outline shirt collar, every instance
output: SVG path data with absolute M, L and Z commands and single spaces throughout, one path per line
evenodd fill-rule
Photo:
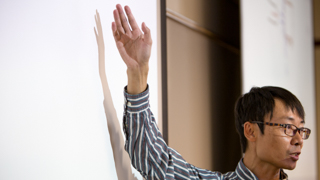
M 280 171 L 280 179 L 283 180 L 288 180 L 288 176 L 283 170 L 282 168 Z
M 244 159 L 241 159 L 238 164 L 235 171 L 237 175 L 240 179 L 253 180 L 260 180 L 244 165 L 243 160 Z M 280 169 L 280 175 L 279 179 L 284 180 L 288 180 L 288 175 L 282 170 L 284 169 Z

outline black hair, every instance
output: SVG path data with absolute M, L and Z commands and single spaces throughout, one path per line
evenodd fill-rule
M 239 132 L 241 146 L 242 148 L 242 152 L 245 153 L 247 145 L 247 140 L 244 134 L 244 130 L 243 126 L 245 122 L 249 122 L 254 121 L 264 122 L 264 117 L 270 113 L 270 119 L 272 118 L 275 105 L 275 97 L 283 101 L 287 107 L 291 109 L 292 111 L 296 111 L 299 116 L 304 119 L 305 114 L 304 109 L 301 103 L 296 96 L 289 91 L 280 87 L 266 86 L 264 87 L 255 87 L 251 88 L 250 92 L 246 93 L 237 100 L 235 107 L 235 123 L 238 134 Z M 262 134 L 264 134 L 264 124 L 258 124 Z

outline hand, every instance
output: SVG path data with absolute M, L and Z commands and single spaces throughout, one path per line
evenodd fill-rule
M 121 6 L 119 3 L 113 13 L 114 17 L 114 22 L 112 22 L 112 29 L 115 41 L 119 52 L 123 60 L 127 66 L 128 81 L 128 85 L 127 89 L 128 93 L 133 94 L 137 94 L 142 92 L 146 89 L 147 83 L 147 78 L 149 67 L 148 65 L 151 52 L 152 41 L 151 37 L 150 30 L 143 22 L 141 30 L 145 33 L 144 34 L 141 32 L 129 7 L 127 6 L 124 8 L 128 18 L 128 21 L 127 19 Z M 131 24 L 129 26 L 128 22 Z

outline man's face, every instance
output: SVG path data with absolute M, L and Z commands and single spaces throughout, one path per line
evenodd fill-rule
M 259 131 L 256 143 L 257 156 L 264 162 L 276 168 L 290 169 L 290 170 L 294 169 L 299 158 L 303 144 L 303 140 L 298 132 L 292 137 L 289 136 L 284 133 L 284 128 L 282 127 L 265 125 L 264 134 Z M 292 124 L 298 127 L 303 127 L 304 122 L 295 111 L 291 111 L 291 109 L 286 106 L 283 101 L 279 99 L 275 99 L 275 107 L 273 111 L 273 115 L 270 121 L 270 113 L 266 115 L 264 121 L 267 122 L 285 124 Z

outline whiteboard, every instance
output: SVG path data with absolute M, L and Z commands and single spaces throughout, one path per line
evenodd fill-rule
M 247 92 L 254 86 L 278 86 L 286 88 L 298 97 L 305 109 L 306 115 L 306 122 L 305 126 L 311 129 L 312 133 L 308 140 L 304 141 L 304 146 L 296 167 L 293 171 L 286 171 L 291 179 L 316 179 L 317 175 L 316 171 L 317 167 L 316 157 L 316 135 L 315 98 L 314 69 L 312 19 L 312 0 L 261 0 L 257 1 L 251 0 L 241 0 L 241 29 L 242 51 L 242 71 L 243 93 Z
M 153 42 L 149 78 L 151 106 L 156 117 L 158 116 L 157 81 L 157 13 L 156 0 L 138 0 L 134 1 L 124 0 L 58 0 L 54 1 L 44 0 L 40 1 L 32 0 L 3 0 L 0 4 L 0 112 L 0 180 L 37 180 L 50 179 L 55 180 L 86 179 L 117 179 L 114 164 L 103 104 L 103 95 L 98 70 L 98 51 L 94 28 L 96 26 L 94 17 L 97 8 L 100 14 L 106 50 L 106 70 L 110 89 L 119 120 L 122 121 L 123 105 L 123 88 L 127 83 L 126 68 L 116 48 L 111 31 L 112 14 L 116 4 L 129 5 L 139 24 L 144 21 L 151 30 Z M 136 176 L 141 179 L 140 173 L 135 172 Z

